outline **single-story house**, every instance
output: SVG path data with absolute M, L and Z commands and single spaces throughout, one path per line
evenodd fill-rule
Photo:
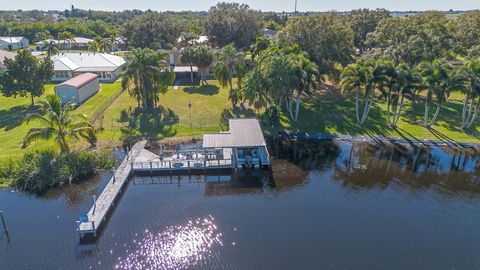
M 89 98 L 94 95 L 100 90 L 99 83 L 98 75 L 93 73 L 84 73 L 62 83 L 56 86 L 55 87 L 55 93 L 60 99 L 62 105 L 69 103 L 74 104 L 80 104 Z
M 0 72 L 2 72 L 6 71 L 6 68 L 4 62 L 5 59 L 11 59 L 15 58 L 16 54 L 11 52 L 0 50 Z
M 57 82 L 65 81 L 78 75 L 84 73 L 92 73 L 97 74 L 101 82 L 113 82 L 117 80 L 120 74 L 122 66 L 126 63 L 122 57 L 110 54 L 104 53 L 80 52 L 74 53 L 60 53 L 50 58 L 54 64 L 54 69 L 55 73 L 51 80 Z
M 25 49 L 29 47 L 29 40 L 24 37 L 11 37 L 1 36 L 0 39 L 0 49 L 12 50 Z
M 176 74 L 176 79 L 185 78 L 190 78 L 191 74 L 189 63 L 182 63 L 181 58 L 182 50 L 162 50 L 160 51 L 166 53 L 170 56 L 167 60 L 170 66 L 172 71 Z M 205 76 L 211 75 L 212 69 L 216 62 L 215 58 L 214 58 L 210 67 L 210 68 L 201 69 L 196 66 L 193 66 L 193 72 L 195 78 L 198 74 L 202 74 Z
M 75 37 L 74 40 L 70 41 L 70 42 L 63 40 L 49 39 L 41 41 L 35 43 L 37 51 L 38 50 L 46 50 L 45 42 L 46 43 L 50 43 L 52 42 L 58 45 L 59 49 L 65 49 L 86 50 L 88 49 L 88 44 L 94 40 L 92 39 L 81 37 Z

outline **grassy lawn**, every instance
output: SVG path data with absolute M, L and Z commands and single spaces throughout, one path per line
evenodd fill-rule
M 210 132 L 219 131 L 221 124 L 221 116 L 223 111 L 231 106 L 231 104 L 228 99 L 228 89 L 223 89 L 214 81 L 210 81 L 208 86 L 181 86 L 175 91 L 172 86 L 167 93 L 160 95 L 159 108 L 145 111 L 136 110 L 137 105 L 137 101 L 126 91 L 106 110 L 103 119 L 98 121 L 103 123 L 104 131 L 100 135 L 100 139 L 106 141 L 117 141 L 123 138 L 132 137 L 153 137 L 160 138 L 172 136 L 183 136 L 200 135 L 206 132 Z M 192 102 L 191 113 L 191 123 L 190 120 L 190 109 L 187 104 Z
M 228 98 L 228 89 L 222 89 L 216 81 L 210 81 L 208 86 L 181 86 L 175 91 L 172 86 L 166 94 L 160 94 L 159 108 L 146 110 L 137 110 L 137 101 L 126 91 L 122 93 L 120 83 L 102 84 L 100 92 L 79 106 L 76 111 L 91 117 L 107 106 L 116 95 L 121 94 L 97 121 L 96 125 L 102 125 L 104 129 L 98 136 L 101 143 L 118 142 L 126 138 L 138 137 L 161 138 L 175 136 L 200 136 L 205 132 L 215 132 L 225 128 L 225 119 L 241 115 L 255 116 L 253 111 L 236 108 L 232 114 L 231 104 Z M 380 135 L 399 138 L 404 137 L 421 139 L 450 140 L 462 142 L 480 142 L 480 121 L 477 120 L 476 129 L 465 134 L 459 128 L 462 106 L 463 93 L 453 93 L 448 102 L 442 110 L 437 124 L 430 130 L 423 127 L 423 103 L 421 99 L 417 104 L 407 103 L 397 130 L 393 130 L 388 125 L 385 102 L 377 102 L 372 108 L 368 119 L 364 127 L 360 127 L 356 124 L 354 99 L 344 97 L 334 90 L 314 98 L 305 98 L 302 104 L 298 123 L 292 123 L 284 112 L 281 116 L 281 128 L 266 128 L 267 132 L 285 131 L 334 134 L 367 135 Z M 22 140 L 30 127 L 35 126 L 35 123 L 26 124 L 24 120 L 27 114 L 39 108 L 31 107 L 29 98 L 7 98 L 0 95 L 0 139 L 3 143 L 0 147 L 0 159 L 19 156 L 28 150 L 20 149 Z M 37 142 L 28 149 L 35 149 L 54 146 L 53 142 Z M 54 85 L 47 85 L 46 94 L 52 94 Z M 189 102 L 192 103 L 190 120 Z M 39 101 L 43 97 L 35 99 Z
M 399 138 L 404 137 L 420 139 L 445 140 L 451 140 L 459 142 L 480 142 L 480 121 L 477 119 L 476 129 L 464 134 L 460 129 L 463 94 L 459 93 L 452 93 L 447 104 L 442 109 L 437 123 L 429 130 L 423 127 L 423 120 L 424 108 L 423 100 L 419 100 L 417 104 L 412 104 L 408 102 L 404 109 L 403 115 L 398 124 L 398 129 L 395 130 L 389 127 L 387 117 L 387 107 L 385 102 L 377 102 L 372 108 L 364 127 L 359 127 L 356 123 L 355 104 L 353 98 L 345 98 L 339 95 L 331 95 L 308 99 L 303 102 L 299 116 L 299 123 L 292 123 L 284 113 L 281 118 L 282 129 L 288 131 L 333 134 L 368 135 L 378 135 Z M 274 129 L 271 131 L 277 131 L 280 129 Z
M 33 107 L 30 106 L 30 97 L 18 97 L 16 98 L 0 96 L 0 140 L 2 143 L 0 146 L 0 160 L 11 157 L 14 158 L 21 155 L 29 149 L 40 149 L 50 147 L 55 147 L 54 143 L 41 141 L 35 143 L 26 150 L 20 148 L 24 137 L 27 133 L 30 127 L 34 127 L 36 123 L 34 122 L 27 124 L 25 119 L 28 114 L 38 110 L 38 104 Z M 112 84 L 101 84 L 101 91 L 81 105 L 75 111 L 90 116 L 94 113 L 97 108 L 108 105 L 109 98 L 122 91 L 121 90 L 120 82 L 116 82 Z M 44 95 L 53 94 L 55 84 L 48 84 Z M 36 103 L 44 98 L 44 97 L 35 98 Z

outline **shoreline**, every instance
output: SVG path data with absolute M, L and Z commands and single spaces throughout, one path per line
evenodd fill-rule
M 413 138 L 398 138 L 383 136 L 355 135 L 336 135 L 317 133 L 313 133 L 291 132 L 282 131 L 277 133 L 276 137 L 295 139 L 329 140 L 333 140 L 345 142 L 361 141 L 362 142 L 377 142 L 381 143 L 404 144 L 414 145 L 416 146 L 421 145 L 427 147 L 439 147 L 462 148 L 471 148 L 475 149 L 480 150 L 480 143 L 466 142 L 459 142 L 447 139 L 443 140 L 438 140 L 424 139 L 424 140 Z

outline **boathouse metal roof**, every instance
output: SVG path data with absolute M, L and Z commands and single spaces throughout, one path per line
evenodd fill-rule
M 257 119 L 230 119 L 229 122 L 230 131 L 228 132 L 214 133 L 204 134 L 203 141 L 203 148 L 214 148 L 237 147 L 250 147 L 267 146 L 259 123 Z

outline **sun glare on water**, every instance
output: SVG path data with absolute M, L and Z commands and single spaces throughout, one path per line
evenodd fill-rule
M 223 245 L 221 238 L 221 233 L 219 233 L 212 216 L 206 217 L 208 218 L 192 220 L 183 225 L 174 226 L 168 227 L 163 231 L 157 234 L 147 231 L 143 239 L 139 242 L 135 242 L 135 250 L 128 252 L 124 258 L 120 258 L 118 263 L 115 269 L 184 269 L 197 264 L 209 256 L 211 252 L 212 247 L 216 245 Z

